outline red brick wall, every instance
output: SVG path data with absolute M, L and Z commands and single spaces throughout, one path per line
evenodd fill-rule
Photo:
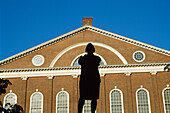
M 151 106 L 151 111 L 154 113 L 164 113 L 164 109 L 162 95 L 162 90 L 167 87 L 165 86 L 170 83 L 170 79 L 169 78 L 170 72 L 158 72 L 157 75 L 150 75 L 150 73 L 132 73 L 132 75 L 131 76 L 127 76 L 123 74 L 107 74 L 106 76 L 102 77 L 101 76 L 100 98 L 98 101 L 97 112 L 98 113 L 109 113 L 110 111 L 110 99 L 109 94 L 111 90 L 115 88 L 115 86 L 122 91 L 123 95 L 123 97 L 124 109 L 125 113 L 136 113 L 137 111 L 136 100 L 136 92 L 140 87 L 140 85 L 143 85 L 143 88 L 147 89 L 149 93 Z M 48 79 L 47 77 L 34 78 L 30 78 L 26 81 L 19 78 L 13 79 L 9 79 L 12 83 L 12 85 L 7 88 L 7 93 L 11 92 L 10 91 L 10 90 L 17 95 L 17 104 L 21 105 L 26 111 L 26 113 L 29 113 L 30 105 L 30 97 L 35 91 L 36 93 L 36 89 L 43 94 L 44 98 L 43 107 L 43 112 L 46 113 L 55 113 L 56 111 L 56 97 L 57 93 L 61 91 L 62 88 L 69 93 L 69 113 L 75 113 L 77 110 L 77 106 L 79 95 L 78 91 L 79 78 L 74 78 L 71 76 L 57 76 L 52 79 Z M 5 95 L 1 95 L 0 100 L 4 100 L 3 99 Z M 26 100 L 25 102 L 25 98 L 26 96 Z

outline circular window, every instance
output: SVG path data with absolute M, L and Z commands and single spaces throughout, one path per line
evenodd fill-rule
M 133 59 L 137 62 L 141 62 L 145 60 L 145 53 L 141 51 L 137 51 L 133 53 Z
M 33 65 L 37 66 L 41 66 L 44 62 L 44 57 L 41 55 L 37 55 L 33 57 L 32 61 Z

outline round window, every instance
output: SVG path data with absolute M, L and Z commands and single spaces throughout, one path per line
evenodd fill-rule
M 32 61 L 33 65 L 37 66 L 41 66 L 44 62 L 44 57 L 41 55 L 37 55 L 33 57 Z
M 133 59 L 137 62 L 141 62 L 145 60 L 145 53 L 141 51 L 137 51 L 133 53 Z

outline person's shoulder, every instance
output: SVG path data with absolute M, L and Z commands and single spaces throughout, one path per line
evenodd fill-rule
M 83 60 L 87 55 L 82 55 L 84 56 L 80 56 L 79 60 Z
M 100 59 L 100 57 L 95 55 L 96 58 Z
M 84 58 L 88 57 L 86 54 L 80 57 Z
M 101 58 L 100 57 L 95 55 L 95 57 L 97 60 L 101 60 Z

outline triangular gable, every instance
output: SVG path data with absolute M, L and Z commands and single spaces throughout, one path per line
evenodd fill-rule
M 159 48 L 148 44 L 137 41 L 120 35 L 106 31 L 89 25 L 86 25 L 70 32 L 55 38 L 39 45 L 29 49 L 20 53 L 10 57 L 1 61 L 0 60 L 0 65 L 8 64 L 9 63 L 16 60 L 17 59 L 24 57 L 31 54 L 31 53 L 35 52 L 52 45 L 57 43 L 68 38 L 69 38 L 74 35 L 81 33 L 88 30 L 94 32 L 98 33 L 99 34 L 104 35 L 108 37 L 112 38 L 134 45 L 150 50 L 167 56 L 170 56 L 170 51 Z

